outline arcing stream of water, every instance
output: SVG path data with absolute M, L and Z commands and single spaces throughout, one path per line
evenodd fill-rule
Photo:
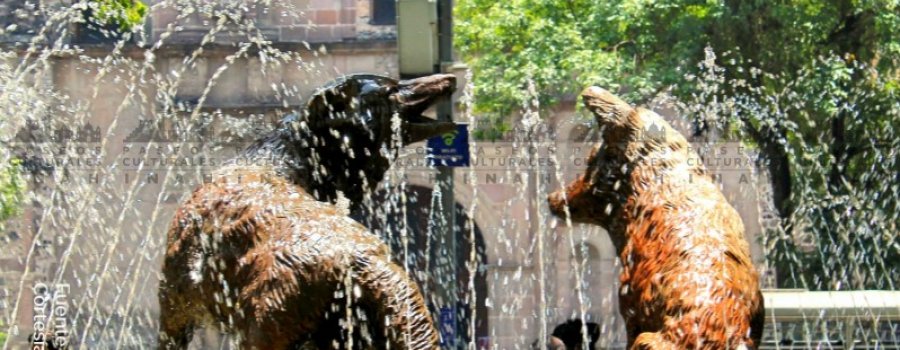
M 158 325 L 157 290 L 166 229 L 176 207 L 226 159 L 273 126 L 282 115 L 299 110 L 312 89 L 341 74 L 360 71 L 338 61 L 366 54 L 332 45 L 287 42 L 273 33 L 318 30 L 293 18 L 310 18 L 313 13 L 286 0 L 215 2 L 192 0 L 164 0 L 150 3 L 151 21 L 122 38 L 104 39 L 81 22 L 87 1 L 69 7 L 52 1 L 7 5 L 17 24 L 4 23 L 0 99 L 4 167 L 18 158 L 27 186 L 20 215 L 6 222 L 0 243 L 0 331 L 8 335 L 3 349 L 22 348 L 50 310 L 63 310 L 65 323 L 57 326 L 73 348 L 155 348 Z M 599 348 L 621 348 L 625 331 L 618 313 L 617 256 L 603 230 L 555 219 L 548 211 L 545 197 L 582 171 L 585 158 L 598 132 L 574 111 L 543 108 L 534 101 L 522 107 L 510 136 L 498 141 L 469 138 L 472 167 L 456 170 L 458 253 L 450 260 L 446 242 L 428 232 L 441 208 L 440 191 L 433 191 L 434 169 L 426 165 L 423 144 L 396 150 L 395 165 L 362 211 L 353 215 L 390 244 L 395 258 L 421 286 L 438 325 L 469 348 L 519 349 L 543 345 L 557 324 L 574 317 L 600 325 Z M 785 121 L 811 98 L 792 90 L 773 95 L 751 89 L 747 96 L 721 98 L 721 86 L 746 82 L 726 81 L 711 52 L 696 81 L 704 87 L 692 102 L 659 97 L 650 107 L 670 116 L 678 128 L 687 133 L 696 117 L 727 130 L 737 122 L 770 123 L 798 131 L 784 142 L 795 156 L 796 182 L 811 190 L 795 193 L 796 209 L 790 219 L 796 238 L 772 224 L 767 178 L 755 155 L 755 146 L 711 136 L 697 143 L 747 227 L 755 261 L 767 278 L 778 265 L 796 288 L 835 290 L 876 288 L 895 291 L 898 278 L 897 200 L 900 196 L 897 138 L 893 129 L 900 117 L 897 101 L 881 103 L 887 124 L 870 125 L 861 120 L 848 123 L 871 140 L 857 151 L 865 159 L 850 167 L 865 174 L 825 192 L 816 184 L 832 170 L 825 136 L 804 137 L 800 130 L 814 127 L 818 117 L 808 117 L 808 125 L 793 125 Z M 791 337 L 808 348 L 834 348 L 849 332 L 880 348 L 898 344 L 898 323 L 873 311 L 856 316 L 850 324 L 833 320 L 825 310 L 783 327 L 770 321 L 766 340 L 773 345 Z M 857 102 L 879 98 L 853 85 L 846 96 L 823 94 L 817 98 L 849 116 L 858 115 Z M 470 73 L 461 89 L 457 118 L 478 129 Z M 212 332 L 197 334 L 194 347 L 234 348 L 235 343 Z M 456 283 L 460 301 L 442 313 L 443 301 L 436 296 L 449 283 Z M 395 65 L 360 65 L 383 74 L 396 75 Z M 391 53 L 364 58 L 373 61 L 394 59 Z M 733 120 L 732 116 L 755 114 L 754 120 Z M 806 244 L 796 249 L 782 249 L 796 241 Z M 823 68 L 834 62 L 822 57 Z

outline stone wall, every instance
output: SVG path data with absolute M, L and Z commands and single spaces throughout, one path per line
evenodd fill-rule
M 370 0 L 275 0 L 270 7 L 258 6 L 249 11 L 266 39 L 277 42 L 296 42 L 319 43 L 348 41 L 389 40 L 396 38 L 396 27 L 392 25 L 372 25 L 370 20 L 372 5 Z M 159 6 L 152 12 L 152 26 L 155 37 L 173 28 L 180 27 L 170 40 L 177 42 L 185 42 L 198 41 L 215 26 L 215 19 L 208 13 L 227 12 L 227 8 L 209 8 L 207 15 L 201 12 L 183 16 L 181 9 L 170 6 Z M 240 40 L 240 38 L 231 38 L 231 40 Z

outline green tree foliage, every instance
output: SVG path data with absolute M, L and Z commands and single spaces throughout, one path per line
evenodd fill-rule
M 527 81 L 535 83 L 543 107 L 571 98 L 587 85 L 600 85 L 642 102 L 667 89 L 679 99 L 685 113 L 694 119 L 698 136 L 709 130 L 734 130 L 736 136 L 761 151 L 760 164 L 768 170 L 779 227 L 765 235 L 769 261 L 776 265 L 782 285 L 820 289 L 871 288 L 896 289 L 900 274 L 900 239 L 898 235 L 900 184 L 900 138 L 894 128 L 900 125 L 900 3 L 896 0 L 719 0 L 699 1 L 513 0 L 509 1 L 459 0 L 457 7 L 456 44 L 474 71 L 476 112 L 501 123 L 524 103 Z
M 20 173 L 21 165 L 19 160 L 14 159 L 7 165 L 0 167 L 0 227 L 2 227 L 3 222 L 19 213 L 25 187 L 25 183 Z
M 136 26 L 140 25 L 147 11 L 147 6 L 139 0 L 92 0 L 88 3 L 90 14 L 90 20 L 103 27 L 115 27 L 120 32 L 131 32 Z

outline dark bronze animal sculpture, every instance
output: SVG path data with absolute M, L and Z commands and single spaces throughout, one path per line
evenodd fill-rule
M 633 107 L 604 89 L 592 87 L 581 93 L 585 106 L 594 115 L 602 133 L 602 141 L 595 146 L 589 158 L 587 171 L 563 190 L 550 195 L 549 202 L 554 214 L 579 222 L 600 225 L 607 229 L 622 262 L 619 310 L 626 321 L 629 349 L 756 349 L 759 345 L 764 321 L 763 300 L 758 285 L 758 276 L 752 264 L 742 222 L 737 212 L 725 199 L 685 139 L 657 114 L 649 110 Z
M 237 335 L 243 349 L 286 349 L 312 343 L 321 349 L 344 348 L 437 349 L 437 334 L 420 292 L 401 267 L 391 261 L 386 245 L 347 215 L 351 206 L 357 206 L 377 184 L 390 166 L 390 152 L 398 146 L 453 130 L 455 125 L 426 118 L 421 114 L 439 98 L 448 98 L 455 88 L 455 78 L 450 75 L 436 75 L 405 81 L 372 75 L 352 75 L 337 80 L 313 94 L 303 115 L 286 118 L 277 130 L 258 139 L 241 157 L 218 171 L 211 182 L 201 185 L 177 211 L 169 231 L 159 295 L 161 309 L 159 347 L 166 349 L 186 349 L 196 326 L 211 325 Z

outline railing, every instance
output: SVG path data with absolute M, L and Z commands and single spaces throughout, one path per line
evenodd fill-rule
M 764 290 L 766 314 L 766 327 L 761 349 L 791 350 L 796 349 L 839 349 L 843 350 L 882 349 L 900 349 L 900 291 L 830 291 L 814 292 L 803 290 Z

